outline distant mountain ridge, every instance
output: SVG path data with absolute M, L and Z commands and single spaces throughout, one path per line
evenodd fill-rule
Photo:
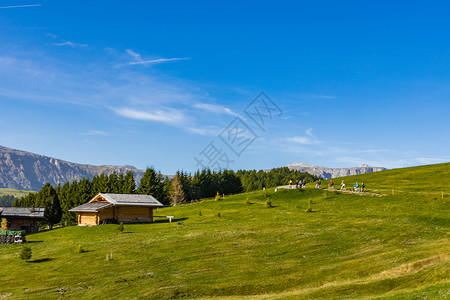
M 8 188 L 12 189 L 36 191 L 40 190 L 45 183 L 49 182 L 55 186 L 59 183 L 63 184 L 66 182 L 70 182 L 84 178 L 88 178 L 92 179 L 94 176 L 103 172 L 110 175 L 113 171 L 125 173 L 131 170 L 134 174 L 136 182 L 139 182 L 145 171 L 137 169 L 132 166 L 112 166 L 106 165 L 98 166 L 86 164 L 79 164 L 66 161 L 33 153 L 0 146 L 0 188 Z
M 348 168 L 329 168 L 311 165 L 303 163 L 294 163 L 287 166 L 290 170 L 296 170 L 309 173 L 327 179 L 346 176 L 362 174 L 366 173 L 375 172 L 386 170 L 386 168 L 382 167 L 374 167 L 364 164 L 358 167 Z

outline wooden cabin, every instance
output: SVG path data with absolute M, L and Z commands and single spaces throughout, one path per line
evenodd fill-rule
M 0 219 L 6 219 L 7 226 L 5 229 L 14 231 L 23 230 L 27 232 L 36 232 L 38 229 L 38 221 L 45 221 L 44 213 L 46 208 L 38 207 L 0 207 Z
M 134 194 L 122 194 L 100 193 L 87 203 L 71 209 L 69 211 L 78 213 L 78 225 L 92 226 L 104 223 L 111 222 L 136 223 L 146 223 L 153 222 L 153 211 L 155 207 L 164 207 L 160 202 L 150 195 Z

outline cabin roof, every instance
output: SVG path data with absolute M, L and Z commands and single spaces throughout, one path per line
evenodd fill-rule
M 69 210 L 69 212 L 97 212 L 102 209 L 112 206 L 113 204 L 106 202 L 89 202 L 82 205 L 76 207 Z
M 151 195 L 133 194 L 123 194 L 103 193 L 99 193 L 87 203 L 76 207 L 69 210 L 71 212 L 97 212 L 102 209 L 112 206 L 131 206 L 154 207 L 163 207 L 164 205 L 162 204 Z M 99 199 L 106 200 L 107 202 L 98 201 Z
M 44 218 L 44 216 L 45 208 L 41 207 L 0 207 L 0 215 L 3 217 L 11 217 L 30 218 Z
M 92 201 L 99 196 L 101 196 L 107 201 L 115 205 L 126 205 L 136 206 L 159 207 L 163 207 L 163 205 L 151 195 L 137 194 L 122 194 L 104 193 L 100 193 L 90 201 Z

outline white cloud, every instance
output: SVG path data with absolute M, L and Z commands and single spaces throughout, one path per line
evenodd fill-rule
M 58 43 L 53 43 L 54 46 L 62 47 L 64 46 L 68 46 L 73 48 L 80 47 L 87 47 L 88 45 L 86 44 L 76 43 L 69 41 L 66 41 Z
M 296 136 L 287 138 L 285 139 L 289 142 L 291 142 L 304 145 L 311 145 L 320 143 L 320 141 L 316 139 L 314 135 L 312 133 L 313 128 L 310 128 L 305 131 L 305 132 L 307 136 Z
M 142 59 L 140 55 L 136 53 L 131 49 L 126 49 L 126 52 L 131 56 L 137 61 L 142 61 Z
M 29 5 L 22 5 L 12 6 L 8 6 L 0 7 L 0 9 L 18 8 L 33 7 L 43 6 L 41 5 L 43 4 L 31 4 Z
M 301 136 L 294 136 L 296 137 L 291 137 L 286 139 L 287 141 L 300 144 L 307 145 L 317 144 L 319 142 L 311 139 L 312 138 Z
M 130 62 L 129 61 L 128 65 L 147 65 L 164 63 L 169 62 L 184 60 L 188 60 L 191 58 L 164 58 L 149 60 L 143 60 L 140 54 L 139 54 L 135 52 L 131 49 L 126 49 L 126 52 L 135 60 Z
M 145 121 L 149 121 L 160 122 L 170 124 L 179 124 L 185 120 L 185 116 L 180 111 L 172 109 L 167 109 L 166 111 L 160 110 L 148 111 L 144 111 L 131 108 L 112 108 L 117 114 L 128 118 Z
M 90 130 L 87 132 L 81 133 L 82 135 L 99 136 L 107 136 L 109 135 L 105 132 L 98 130 Z
M 143 61 L 130 62 L 127 64 L 132 65 L 142 65 L 157 64 L 174 61 L 185 60 L 191 59 L 189 58 L 162 58 L 160 59 L 159 59 Z
M 200 135 L 209 136 L 216 136 L 220 133 L 220 129 L 216 128 L 217 127 L 199 128 L 193 127 L 189 127 L 185 129 L 188 132 Z
M 234 116 L 238 116 L 240 115 L 236 113 L 230 109 L 226 107 L 219 105 L 204 103 L 198 103 L 193 106 L 196 108 L 207 111 L 213 113 L 226 114 Z

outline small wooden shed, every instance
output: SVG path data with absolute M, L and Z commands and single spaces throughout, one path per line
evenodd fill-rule
M 69 211 L 78 213 L 78 225 L 87 225 L 91 226 L 101 224 L 105 222 L 112 221 L 127 223 L 144 223 L 153 222 L 153 210 L 157 207 L 163 207 L 163 205 L 151 195 L 133 194 L 125 194 L 99 193 L 87 203 L 71 209 Z
M 34 232 L 38 230 L 38 221 L 45 221 L 44 213 L 46 208 L 40 207 L 0 207 L 0 219 L 6 219 L 7 226 L 7 230 L 14 230 L 12 231 L 24 230 L 27 232 Z

